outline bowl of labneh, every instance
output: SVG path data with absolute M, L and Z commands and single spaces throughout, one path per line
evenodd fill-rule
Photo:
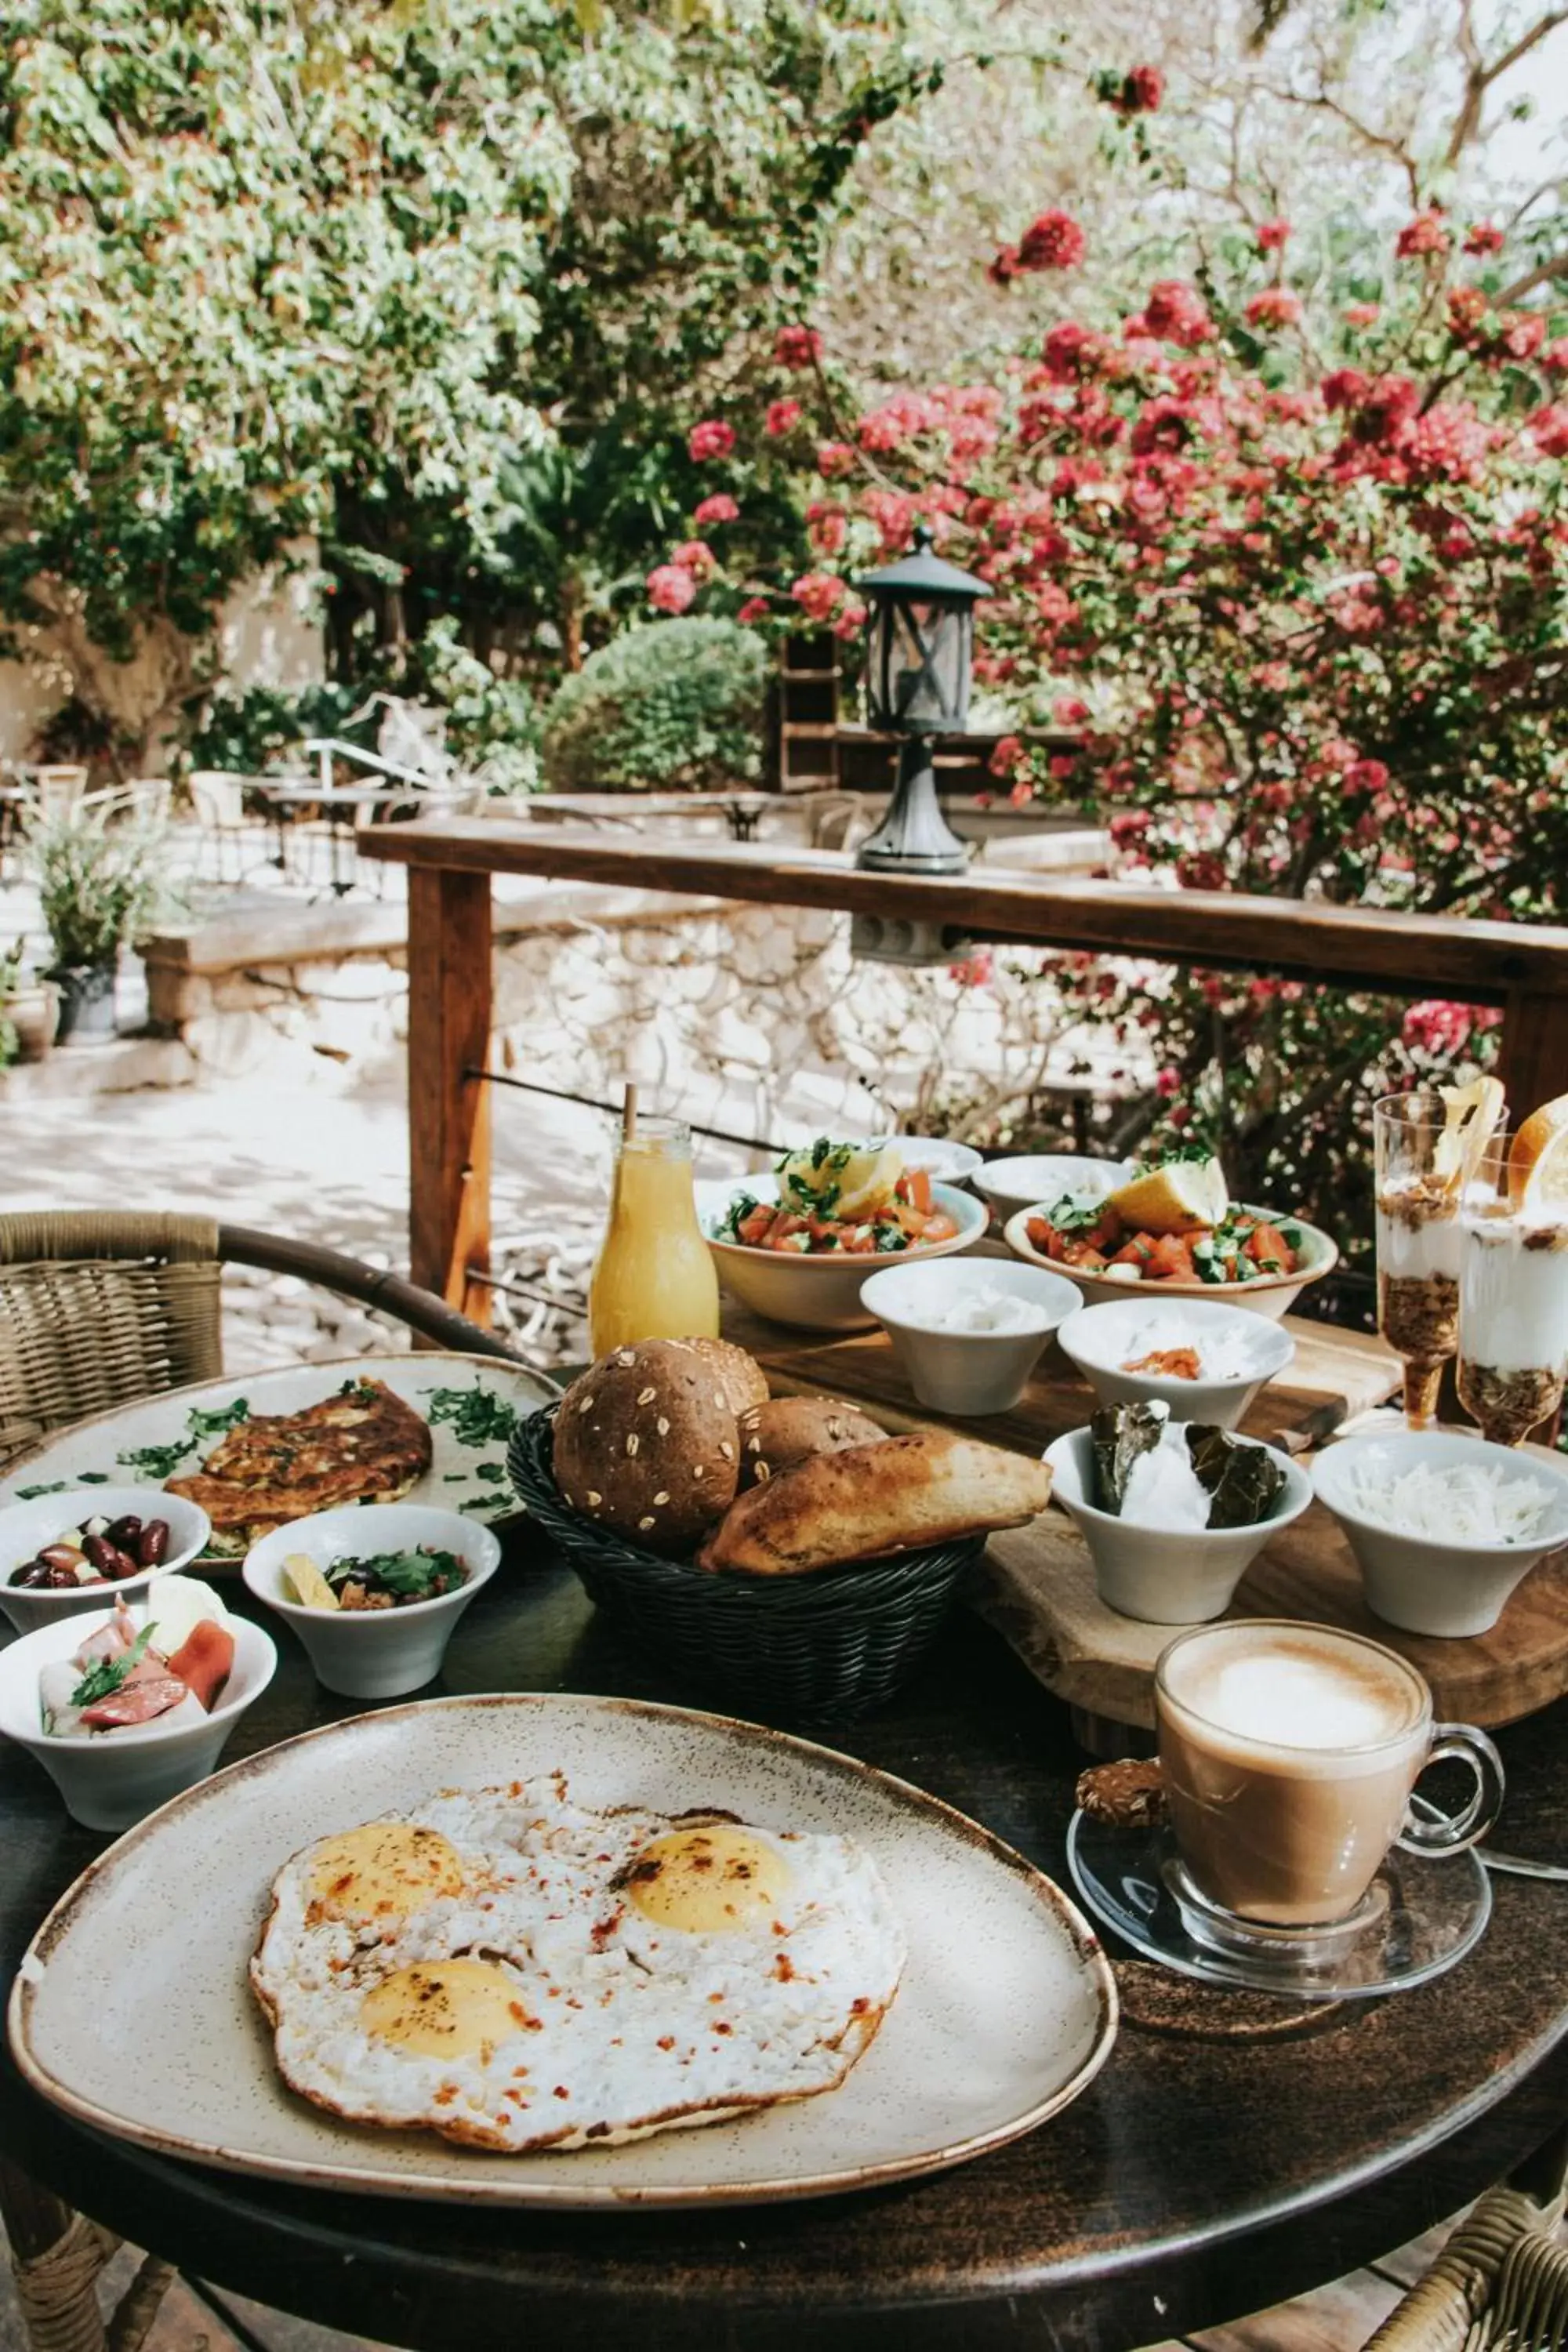
M 888 1265 L 864 1281 L 860 1297 L 885 1328 L 917 1401 L 936 1411 L 961 1416 L 980 1416 L 1004 1412 L 1016 1405 L 1052 1336 L 1083 1311 L 1075 1286 L 1043 1269 L 984 1258 L 960 1258 L 933 1263 Z
M 1295 1354 L 1295 1340 L 1279 1323 L 1218 1302 L 1187 1299 L 1176 1304 L 1142 1297 L 1087 1307 L 1060 1331 L 1060 1345 L 1103 1404 L 1160 1401 L 1180 1420 L 1236 1429 L 1262 1388 L 1286 1371 Z
M 1312 1499 L 1312 1483 L 1297 1464 L 1271 1446 L 1211 1424 L 1178 1423 L 1158 1401 L 1101 1407 L 1088 1424 L 1056 1440 L 1044 1455 L 1054 1475 L 1053 1499 L 1074 1519 L 1091 1554 L 1100 1598 L 1117 1612 L 1142 1622 L 1175 1625 L 1205 1622 L 1224 1614 L 1249 1566 L 1267 1543 L 1305 1512 Z
M 1320 1454 L 1311 1475 L 1317 1494 L 1340 1524 L 1359 1565 L 1368 1607 L 1384 1622 L 1404 1631 L 1444 1638 L 1481 1634 L 1496 1624 L 1513 1591 L 1538 1560 L 1568 1542 L 1568 1472 L 1542 1454 L 1518 1452 L 1462 1431 L 1400 1431 L 1340 1439 Z

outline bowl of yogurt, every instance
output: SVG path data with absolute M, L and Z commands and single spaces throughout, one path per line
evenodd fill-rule
M 1004 1412 L 1018 1403 L 1047 1344 L 1062 1325 L 1083 1311 L 1078 1287 L 1062 1276 L 1005 1260 L 949 1258 L 886 1267 L 863 1282 L 860 1302 L 885 1328 L 917 1401 L 936 1411 L 962 1417 Z
M 1141 1295 L 1127 1300 L 1088 1306 L 1062 1335 L 1063 1349 L 1103 1404 L 1161 1401 L 1179 1421 L 1236 1429 L 1263 1387 L 1284 1373 L 1295 1356 L 1295 1339 L 1279 1324 L 1238 1307 L 1216 1302 L 1185 1300 L 1165 1304 Z

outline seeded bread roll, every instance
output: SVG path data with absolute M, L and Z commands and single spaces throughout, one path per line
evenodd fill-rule
M 571 1385 L 557 1413 L 553 1451 L 553 1477 L 570 1508 L 667 1556 L 685 1556 L 733 1500 L 738 1480 L 739 1442 L 736 1419 L 712 1368 L 681 1342 L 650 1341 L 612 1351 Z
M 738 1416 L 752 1406 L 767 1402 L 769 1396 L 767 1380 L 760 1365 L 748 1352 L 729 1341 L 703 1337 L 691 1337 L 670 1343 L 695 1352 L 715 1373 L 733 1412 Z
M 1051 1488 L 1051 1469 L 1037 1460 L 941 1433 L 925 1433 L 816 1456 L 740 1496 L 698 1555 L 699 1567 L 765 1575 L 802 1574 L 1026 1523 L 1045 1508 Z
M 837 1400 L 811 1396 L 774 1399 L 741 1413 L 741 1489 L 763 1483 L 815 1455 L 876 1443 L 887 1435 L 883 1429 L 853 1406 Z

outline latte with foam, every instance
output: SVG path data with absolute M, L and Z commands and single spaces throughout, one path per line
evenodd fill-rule
M 1394 1654 L 1360 1637 L 1319 1626 L 1246 1621 L 1199 1629 L 1172 1643 L 1160 1661 L 1155 1685 L 1160 1757 L 1174 1837 L 1192 1878 L 1203 1894 L 1241 1916 L 1279 1926 L 1308 1926 L 1343 1919 L 1357 1907 L 1404 1823 L 1409 1796 L 1426 1757 L 1431 1730 L 1431 1699 L 1420 1675 Z

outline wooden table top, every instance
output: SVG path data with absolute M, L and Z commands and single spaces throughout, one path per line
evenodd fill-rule
M 805 2323 L 814 2352 L 1037 2346 L 1114 2352 L 1232 2316 L 1353 2268 L 1445 2216 L 1546 2138 L 1568 2097 L 1568 1955 L 1563 1888 L 1505 1879 L 1484 1946 L 1449 1975 L 1394 2000 L 1343 2006 L 1293 2021 L 1279 2003 L 1193 1986 L 1113 1953 L 1125 2010 L 1117 2050 L 1087 2094 L 1033 2136 L 956 2172 L 871 2195 L 714 2213 L 504 2214 L 295 2190 L 158 2158 L 68 2122 L 0 2069 L 0 2150 L 114 2230 L 231 2289 L 417 2352 L 460 2352 L 535 2332 L 566 2352 L 660 2352 L 679 2347 L 797 2347 Z M 1078 1755 L 1065 1715 L 989 1629 L 961 1613 L 920 1679 L 881 1715 L 847 1729 L 839 1744 L 977 1816 L 1060 1881 Z M 575 1580 L 534 1538 L 477 1600 L 458 1628 L 437 1693 L 545 1687 L 680 1698 L 594 1613 Z M 0 1966 L 6 1980 L 46 1909 L 106 1841 L 70 1824 L 32 1759 L 0 1748 Z M 1563 1859 L 1568 1804 L 1568 1704 L 1501 1735 L 1512 1784 L 1500 1844 Z M 273 1620 L 279 1675 L 230 1743 L 229 1759 L 357 1709 L 321 1691 L 288 1629 Z M 200 1889 L 148 1889 L 149 1901 L 199 1901 Z

